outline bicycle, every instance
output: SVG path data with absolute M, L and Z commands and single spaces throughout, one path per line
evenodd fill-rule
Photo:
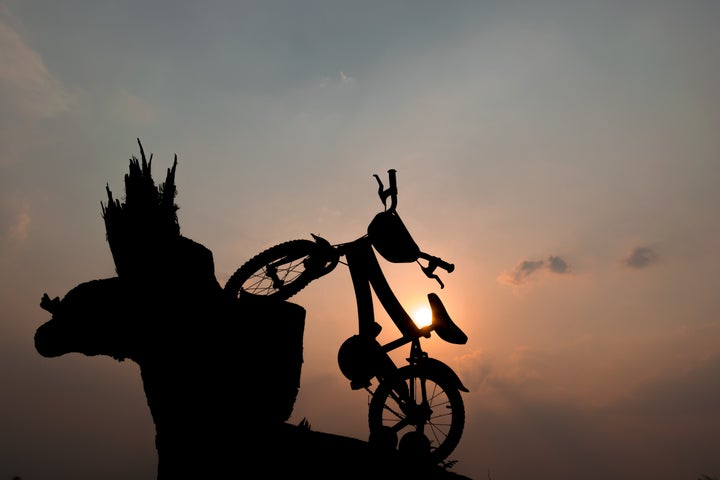
M 437 293 L 427 294 L 433 318 L 429 326 L 418 327 L 401 304 L 387 282 L 373 250 L 392 263 L 418 263 L 426 277 L 437 280 L 442 289 L 444 284 L 435 272 L 438 267 L 451 274 L 454 265 L 420 250 L 397 213 L 397 193 L 396 170 L 390 169 L 389 174 L 389 188 L 385 188 L 378 175 L 373 175 L 378 183 L 378 194 L 385 208 L 370 221 L 366 234 L 353 241 L 331 245 L 326 239 L 314 234 L 312 239 L 298 239 L 280 243 L 257 254 L 235 271 L 224 287 L 225 293 L 240 298 L 247 296 L 267 296 L 285 300 L 296 294 L 314 280 L 330 273 L 341 262 L 349 269 L 356 299 L 359 332 L 344 341 L 338 352 L 338 365 L 353 390 L 364 389 L 371 395 L 368 416 L 370 443 L 404 451 L 424 452 L 432 462 L 441 463 L 458 445 L 464 429 L 465 411 L 461 392 L 469 392 L 458 376 L 447 364 L 431 357 L 422 349 L 420 341 L 435 332 L 441 339 L 452 344 L 466 344 L 467 336 L 452 320 Z M 402 336 L 382 345 L 377 339 L 382 328 L 375 320 L 371 288 Z M 407 364 L 399 368 L 388 353 L 408 344 L 410 348 Z M 374 377 L 378 383 L 374 391 L 370 388 Z

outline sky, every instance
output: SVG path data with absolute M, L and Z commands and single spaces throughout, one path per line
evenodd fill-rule
M 33 333 L 49 316 L 38 305 L 43 292 L 59 297 L 81 282 L 116 275 L 100 214 L 107 184 L 118 195 L 139 137 L 159 178 L 176 155 L 180 232 L 212 250 L 220 284 L 245 261 L 270 245 L 316 233 L 337 244 L 363 235 L 371 218 L 382 208 L 373 174 L 398 171 L 398 211 L 421 249 L 456 264 L 442 290 L 413 264 L 382 264 L 400 300 L 411 310 L 435 291 L 469 339 L 466 345 L 450 345 L 434 336 L 424 343 L 429 353 L 452 367 L 470 391 L 463 395 L 467 420 L 452 470 L 475 479 L 695 479 L 702 475 L 720 476 L 720 250 L 720 28 L 720 3 L 713 0 L 357 1 L 216 1 L 0 0 L 0 476 L 30 479 L 155 479 L 154 431 L 136 364 L 74 354 L 48 360 L 34 351 Z M 367 395 L 352 389 L 337 367 L 337 349 L 356 329 L 354 300 L 348 270 L 341 266 L 291 299 L 307 309 L 301 388 L 290 423 L 307 419 L 314 430 L 367 439 Z M 395 335 L 394 326 L 379 315 L 384 335 Z

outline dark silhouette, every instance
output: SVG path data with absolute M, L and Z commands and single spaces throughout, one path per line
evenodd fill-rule
M 252 297 L 286 300 L 315 280 L 334 270 L 342 258 L 350 273 L 357 303 L 358 334 L 350 337 L 341 345 L 338 355 L 339 368 L 350 381 L 351 389 L 366 389 L 371 395 L 368 416 L 371 442 L 378 447 L 412 456 L 416 464 L 439 465 L 458 446 L 464 428 L 465 412 L 461 392 L 469 392 L 454 371 L 446 364 L 430 357 L 421 347 L 421 338 L 429 338 L 434 331 L 442 340 L 455 344 L 466 344 L 467 336 L 452 320 L 437 294 L 428 294 L 432 315 L 432 324 L 418 327 L 402 306 L 390 287 L 378 262 L 375 251 L 392 263 L 418 263 L 426 276 L 437 281 L 442 289 L 444 284 L 435 272 L 439 267 L 451 274 L 454 265 L 420 250 L 402 221 L 396 209 L 398 192 L 396 170 L 390 169 L 388 189 L 377 175 L 378 194 L 385 208 L 371 220 L 366 233 L 353 241 L 332 245 L 322 237 L 313 234 L 313 240 L 299 239 L 277 244 L 258 254 L 243 265 L 230 277 L 224 289 L 229 294 L 240 299 Z M 375 321 L 373 292 L 400 333 L 401 337 L 382 345 L 377 339 L 382 327 Z M 409 344 L 408 365 L 398 367 L 387 353 Z M 372 379 L 377 379 L 377 387 L 372 391 Z M 420 259 L 427 263 L 426 267 L 420 264 Z
M 191 478 L 230 478 L 261 470 L 269 476 L 310 475 L 317 477 L 363 478 L 371 476 L 442 478 L 455 475 L 436 465 L 420 465 L 395 450 L 378 448 L 374 443 L 311 430 L 308 423 L 296 426 L 288 424 L 300 384 L 306 309 L 282 298 L 228 295 L 215 278 L 212 252 L 202 245 L 181 235 L 177 215 L 175 176 L 177 156 L 163 183 L 156 186 L 151 175 L 152 154 L 148 161 L 139 140 L 141 159 L 130 158 L 129 172 L 125 177 L 125 200 L 120 202 L 107 187 L 108 201 L 101 207 L 108 241 L 116 267 L 117 277 L 87 281 L 73 288 L 63 298 L 43 296 L 40 305 L 53 317 L 35 331 L 35 347 L 42 356 L 53 357 L 73 352 L 89 355 L 108 355 L 120 361 L 128 359 L 139 364 L 146 397 L 156 429 L 156 446 L 158 454 L 158 479 Z

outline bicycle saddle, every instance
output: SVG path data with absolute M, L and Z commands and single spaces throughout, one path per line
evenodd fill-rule
M 437 294 L 429 292 L 428 297 L 432 313 L 432 324 L 436 332 L 441 339 L 453 344 L 465 344 L 468 338 L 464 332 L 453 322 Z

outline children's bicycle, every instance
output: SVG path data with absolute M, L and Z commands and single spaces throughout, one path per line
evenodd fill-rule
M 375 250 L 391 263 L 417 263 L 428 278 L 436 279 L 442 289 L 444 285 L 435 272 L 438 267 L 451 274 L 454 265 L 420 250 L 397 213 L 396 170 L 390 169 L 387 190 L 377 175 L 378 193 L 385 209 L 376 215 L 368 226 L 367 233 L 356 240 L 332 245 L 322 237 L 312 234 L 313 239 L 297 239 L 275 245 L 254 256 L 234 272 L 224 287 L 225 292 L 239 298 L 246 296 L 267 296 L 285 300 L 299 292 L 311 282 L 331 272 L 341 262 L 348 267 L 355 292 L 358 320 L 358 334 L 351 336 L 341 346 L 338 353 L 338 366 L 353 390 L 364 389 L 370 393 L 368 420 L 370 433 L 370 443 L 409 452 L 424 452 L 433 463 L 441 463 L 457 446 L 462 436 L 465 419 L 464 403 L 460 392 L 469 392 L 456 374 L 447 364 L 428 356 L 422 349 L 420 341 L 435 332 L 442 340 L 454 344 L 466 344 L 467 336 L 452 320 L 437 294 L 429 293 L 428 298 L 432 314 L 432 324 L 421 327 L 417 326 L 392 291 L 377 260 Z M 382 345 L 377 339 L 382 328 L 375 320 L 371 288 L 402 336 Z M 387 353 L 409 344 L 410 350 L 406 365 L 398 367 Z M 377 388 L 371 389 L 373 378 L 377 379 Z

